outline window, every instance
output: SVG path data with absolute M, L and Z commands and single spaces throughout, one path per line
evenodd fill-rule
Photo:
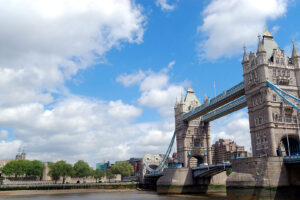
M 194 134 L 197 134 L 198 133 L 198 129 L 196 127 L 194 130 Z
M 290 77 L 290 72 L 291 71 L 287 70 L 287 77 Z
M 276 95 L 273 95 L 273 102 L 276 102 L 277 100 Z
M 273 76 L 276 76 L 276 69 L 273 69 Z

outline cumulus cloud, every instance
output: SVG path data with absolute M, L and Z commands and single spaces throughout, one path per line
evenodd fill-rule
M 168 4 L 167 0 L 156 0 L 155 4 L 157 5 L 155 6 L 162 7 L 160 8 L 164 11 L 170 11 L 174 10 L 175 6 L 175 5 Z
M 231 139 L 241 146 L 244 146 L 247 151 L 250 151 L 251 145 L 251 141 L 249 125 L 248 113 L 246 111 L 242 110 L 241 110 L 230 115 L 222 117 L 222 118 L 212 122 L 211 125 L 211 132 L 212 144 L 213 144 L 218 140 L 222 138 L 223 139 Z
M 132 74 L 127 74 L 121 75 L 117 77 L 116 81 L 121 83 L 126 87 L 133 86 L 131 85 L 139 84 L 145 77 L 146 76 L 144 72 L 140 70 L 136 73 Z
M 241 48 L 244 44 L 248 46 L 256 44 L 257 40 L 257 34 L 263 32 L 267 20 L 273 20 L 285 14 L 287 7 L 287 0 L 267 0 L 263 1 L 257 0 L 213 0 L 205 9 L 203 13 L 203 24 L 198 27 L 198 31 L 206 35 L 206 38 L 198 44 L 199 55 L 201 59 L 215 60 L 221 57 L 230 57 L 241 52 Z
M 0 130 L 0 138 L 6 138 L 8 135 L 8 131 L 6 130 Z
M 25 146 L 29 159 L 39 159 L 45 161 L 54 161 L 60 159 L 71 161 L 82 159 L 90 162 L 106 160 L 127 159 L 130 146 L 126 144 L 119 146 L 129 137 L 136 138 L 139 134 L 147 132 L 137 132 L 133 121 L 143 113 L 140 108 L 127 104 L 120 100 L 106 102 L 77 96 L 69 93 L 65 86 L 65 81 L 71 79 L 80 70 L 102 61 L 106 52 L 115 47 L 120 49 L 124 43 L 142 43 L 145 19 L 140 6 L 129 0 L 114 0 L 108 1 L 86 0 L 43 0 L 39 1 L 29 0 L 20 1 L 0 0 L 0 24 L 1 28 L 0 37 L 0 71 L 1 75 L 0 86 L 0 126 L 12 129 L 13 141 L 8 141 L 5 130 L 1 132 L 0 153 L 1 158 L 13 158 L 20 146 Z M 119 154 L 123 147 L 126 154 Z
M 142 38 L 144 30 L 143 26 L 145 19 L 141 12 L 141 8 L 128 0 L 96 1 L 98 0 L 44 0 L 40 1 L 28 0 L 20 1 L 0 0 L 0 24 L 1 28 L 0 39 L 0 71 L 2 75 L 0 87 L 1 93 L 2 104 L 7 105 L 32 102 L 47 103 L 52 102 L 51 92 L 55 92 L 59 87 L 63 87 L 64 81 L 76 74 L 79 69 L 83 69 L 99 61 L 103 55 L 113 47 L 119 47 L 121 42 L 138 43 L 142 42 Z M 21 96 L 17 94 L 24 94 Z
M 129 82 L 132 83 L 139 83 L 139 89 L 142 95 L 137 99 L 140 105 L 152 108 L 156 108 L 162 116 L 167 117 L 173 116 L 173 109 L 176 98 L 180 96 L 181 92 L 184 91 L 184 83 L 170 83 L 169 79 L 170 79 L 168 72 L 172 68 L 176 61 L 171 61 L 167 67 L 163 68 L 158 72 L 154 72 L 150 70 L 144 72 L 140 71 L 137 73 L 120 75 L 117 79 L 117 81 L 122 83 L 126 88 Z M 139 77 L 139 81 L 135 81 L 137 76 Z

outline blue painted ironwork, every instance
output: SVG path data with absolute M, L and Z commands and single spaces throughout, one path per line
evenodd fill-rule
M 290 156 L 286 156 L 283 158 L 283 162 L 286 164 L 300 164 L 300 151 L 299 154 Z
M 224 163 L 222 164 L 208 165 L 204 165 L 196 168 L 192 168 L 193 173 L 193 177 L 195 178 L 200 177 L 209 177 L 217 174 L 227 170 L 232 169 L 232 164 L 230 163 Z
M 224 113 L 225 113 L 230 110 L 233 110 L 238 107 L 244 105 L 246 106 L 246 98 L 247 97 L 243 96 L 239 98 L 224 105 L 202 116 L 201 122 L 202 121 L 209 121 L 217 116 L 222 115 Z
M 225 91 L 216 97 L 212 99 L 207 103 L 209 104 L 202 104 L 202 105 L 195 108 L 191 111 L 183 116 L 183 120 L 186 120 L 191 117 L 202 111 L 211 107 L 217 103 L 218 103 L 223 100 L 232 96 L 244 90 L 244 83 L 242 82 L 237 85 L 233 87 L 228 90 Z
M 171 141 L 165 155 L 164 156 L 162 161 L 156 169 L 149 168 L 151 167 L 145 162 L 144 161 L 144 165 L 148 171 L 152 174 L 160 173 L 163 169 L 167 167 L 166 164 L 166 162 L 168 159 L 174 143 L 176 136 L 176 131 L 174 131 L 174 133 L 172 137 Z
M 298 111 L 300 111 L 300 108 L 288 99 L 284 96 L 286 96 L 296 101 L 300 102 L 300 99 L 297 98 L 281 89 L 267 80 L 266 82 L 269 87 L 287 103 L 293 107 Z

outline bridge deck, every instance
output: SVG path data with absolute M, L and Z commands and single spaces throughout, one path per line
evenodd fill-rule
M 244 95 L 245 93 L 244 83 L 242 82 L 228 90 L 225 91 L 221 94 L 214 98 L 210 100 L 208 104 L 203 104 L 200 106 L 195 108 L 191 111 L 183 116 L 183 120 L 185 121 L 189 121 L 197 118 L 209 112 L 236 99 Z
M 211 165 L 203 166 L 191 169 L 193 170 L 193 176 L 194 178 L 205 177 L 210 177 L 227 170 L 232 168 L 232 164 L 230 163 L 225 163 L 221 164 Z
M 287 164 L 300 164 L 300 155 L 293 155 L 291 156 L 285 156 L 283 160 L 284 163 Z

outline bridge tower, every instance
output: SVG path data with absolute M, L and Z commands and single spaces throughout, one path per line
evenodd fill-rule
M 188 88 L 185 98 L 184 99 L 182 95 L 180 102 L 176 102 L 174 109 L 175 111 L 175 124 L 177 147 L 177 151 L 178 161 L 183 164 L 184 167 L 196 167 L 202 163 L 206 163 L 211 164 L 211 158 L 210 131 L 210 127 L 208 122 L 202 123 L 199 118 L 188 122 L 182 120 L 184 114 L 188 113 L 190 111 L 201 104 L 197 98 L 192 88 Z
M 279 156 L 295 152 L 299 152 L 298 113 L 293 107 L 287 104 L 272 90 L 266 85 L 266 80 L 268 80 L 282 89 L 296 97 L 299 98 L 300 76 L 300 57 L 293 41 L 293 49 L 291 57 L 286 56 L 283 51 L 278 46 L 270 32 L 266 30 L 263 35 L 262 40 L 259 35 L 257 53 L 251 52 L 248 56 L 245 48 L 242 63 L 246 98 L 248 107 L 250 130 L 253 156 Z

